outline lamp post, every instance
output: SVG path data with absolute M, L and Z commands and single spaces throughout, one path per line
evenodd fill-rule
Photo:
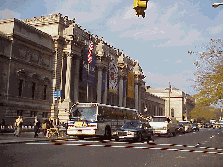
M 212 7 L 216 8 L 221 5 L 223 5 L 223 3 L 221 1 L 220 3 L 216 3 L 212 4 Z

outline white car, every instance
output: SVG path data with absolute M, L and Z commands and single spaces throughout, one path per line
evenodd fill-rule
M 192 130 L 192 125 L 190 121 L 181 121 L 177 122 L 183 124 L 184 128 L 185 128 L 185 132 L 191 132 Z

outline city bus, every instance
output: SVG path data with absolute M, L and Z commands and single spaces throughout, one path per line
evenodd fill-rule
M 109 139 L 111 138 L 111 135 L 112 131 L 117 129 L 121 127 L 125 122 L 132 121 L 139 121 L 138 111 L 135 109 L 126 108 L 122 107 L 108 105 L 104 104 L 96 103 L 75 103 L 71 108 L 69 112 L 69 117 L 67 131 L 67 135 L 72 136 L 76 136 L 81 139 L 82 139 L 86 136 L 103 136 Z

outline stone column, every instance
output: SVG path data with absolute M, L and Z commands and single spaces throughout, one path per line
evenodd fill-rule
M 142 103 L 141 96 L 142 90 L 141 83 L 139 83 L 138 86 L 138 111 L 141 112 L 142 112 Z
M 105 90 L 103 96 L 103 104 L 106 104 L 107 102 L 107 68 L 105 71 Z
M 121 75 L 118 77 L 120 78 L 119 83 L 119 106 L 122 107 L 123 105 L 122 106 L 123 100 L 123 76 Z
M 72 57 L 71 53 L 67 53 L 67 63 L 66 78 L 65 93 L 65 100 L 67 101 L 71 101 L 71 96 L 70 98 L 71 91 L 70 93 L 71 79 L 71 69 Z
M 78 57 L 77 55 L 74 61 L 75 61 L 75 67 L 74 71 L 75 69 L 74 80 L 74 103 L 78 102 L 79 92 L 79 71 L 80 61 Z
M 139 101 L 138 95 L 139 91 L 138 90 L 138 76 L 135 75 L 135 109 L 138 110 L 138 99 Z
M 123 81 L 125 81 L 126 83 L 126 87 L 125 94 L 123 96 L 123 107 L 126 107 L 126 103 L 127 93 L 126 89 L 127 90 L 127 78 L 125 77 L 123 77 Z
M 97 103 L 101 103 L 101 98 L 102 84 L 102 72 L 103 66 L 100 64 L 96 64 L 98 73 L 98 77 L 97 88 Z

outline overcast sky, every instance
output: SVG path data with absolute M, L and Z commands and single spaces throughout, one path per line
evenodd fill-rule
M 61 13 L 63 16 L 68 15 L 69 19 L 76 18 L 76 22 L 88 31 L 103 38 L 109 44 L 118 49 L 122 50 L 128 56 L 138 61 L 144 72 L 146 84 L 153 88 L 164 87 L 168 87 L 170 82 L 172 86 L 182 90 L 187 93 L 194 94 L 195 92 L 192 86 L 194 82 L 190 81 L 194 78 L 195 67 L 193 64 L 197 57 L 196 55 L 189 55 L 187 51 L 198 51 L 198 49 L 203 43 L 207 43 L 212 38 L 216 39 L 220 38 L 223 39 L 223 5 L 213 9 L 212 4 L 222 0 L 152 0 L 148 2 L 148 6 L 145 18 L 137 17 L 133 8 L 133 0 L 16 0 L 1 0 L 0 5 L 0 19 L 6 19 L 10 18 L 25 19 L 45 15 Z

